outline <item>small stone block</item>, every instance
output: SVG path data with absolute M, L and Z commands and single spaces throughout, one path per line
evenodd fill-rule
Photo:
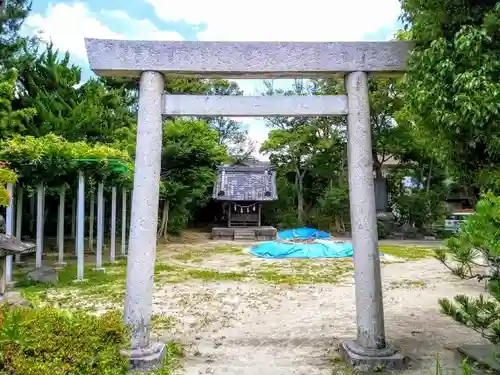
M 87 279 L 74 279 L 73 282 L 76 283 L 84 283 L 88 281 Z
M 54 267 L 57 269 L 62 269 L 68 264 L 65 262 L 58 262 L 54 264 Z
M 499 354 L 499 349 L 495 345 L 489 344 L 477 344 L 475 345 L 463 345 L 457 348 L 457 351 L 464 355 L 472 361 L 477 363 L 480 365 L 488 367 L 496 372 L 500 372 L 500 362 L 498 358 Z
M 105 268 L 101 267 L 99 268 L 94 268 L 93 271 L 98 272 L 105 272 Z
M 364 372 L 381 372 L 386 371 L 401 370 L 407 367 L 409 362 L 409 358 L 394 350 L 384 349 L 380 350 L 380 355 L 378 355 L 372 350 L 368 350 L 367 354 L 360 353 L 358 345 L 352 342 L 341 343 L 339 350 L 347 365 L 355 371 Z M 353 348 L 357 348 L 354 352 Z
M 164 343 L 158 342 L 154 342 L 156 343 L 151 343 L 149 347 L 141 349 L 129 350 L 122 350 L 121 353 L 124 356 L 129 358 L 131 367 L 130 369 L 133 373 L 140 372 L 147 372 L 159 368 L 163 365 L 163 361 L 167 351 Z

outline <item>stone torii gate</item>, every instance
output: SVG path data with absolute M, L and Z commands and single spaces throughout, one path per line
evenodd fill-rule
M 150 342 L 150 325 L 155 258 L 162 140 L 162 115 L 179 116 L 317 116 L 348 115 L 348 165 L 350 209 L 354 253 L 357 338 L 340 346 L 349 365 L 361 370 L 401 367 L 404 363 L 404 357 L 386 344 L 376 218 L 368 85 L 368 74 L 379 76 L 403 75 L 411 46 L 406 42 L 345 42 L 323 43 L 287 42 L 170 42 L 86 39 L 86 46 L 91 69 L 100 76 L 123 76 L 140 78 L 140 88 L 134 184 L 131 211 L 131 223 L 126 285 L 125 321 L 132 329 L 131 361 L 136 367 L 151 366 L 164 355 L 164 344 Z M 180 75 L 228 79 L 345 77 L 347 96 L 268 97 L 171 95 L 164 94 L 165 76 Z

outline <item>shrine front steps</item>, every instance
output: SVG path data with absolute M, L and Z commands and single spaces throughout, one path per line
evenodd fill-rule
M 273 227 L 267 226 L 265 227 L 216 227 L 212 229 L 212 238 L 215 240 L 238 241 L 250 242 L 257 241 L 270 241 L 275 240 L 277 235 L 277 230 Z

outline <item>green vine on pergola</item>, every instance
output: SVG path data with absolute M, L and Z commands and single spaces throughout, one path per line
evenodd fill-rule
M 87 178 L 97 181 L 117 186 L 130 186 L 132 179 L 133 163 L 128 153 L 102 144 L 89 145 L 85 142 L 70 142 L 59 136 L 49 134 L 42 137 L 22 136 L 17 135 L 9 139 L 0 142 L 0 161 L 8 164 L 10 169 L 15 171 L 21 183 L 26 186 L 34 186 L 42 183 L 47 186 L 59 186 L 64 184 L 71 185 L 75 183 L 79 172 L 84 172 Z

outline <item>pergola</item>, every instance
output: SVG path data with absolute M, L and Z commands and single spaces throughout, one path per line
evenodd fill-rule
M 177 116 L 317 116 L 348 115 L 348 165 L 350 208 L 354 254 L 357 324 L 357 339 L 341 345 L 346 361 L 357 369 L 396 368 L 404 365 L 405 358 L 386 344 L 376 218 L 368 85 L 368 75 L 391 76 L 403 74 L 411 45 L 406 42 L 349 42 L 327 43 L 265 42 L 171 42 L 86 39 L 86 45 L 90 66 L 96 74 L 104 76 L 123 76 L 140 78 L 139 110 L 127 277 L 127 291 L 125 305 L 125 319 L 132 329 L 132 350 L 128 353 L 136 367 L 160 359 L 164 352 L 164 345 L 150 342 L 149 335 L 156 242 L 162 137 L 162 115 Z M 307 78 L 345 77 L 347 96 L 294 96 L 272 97 L 172 95 L 164 94 L 165 77 L 182 75 L 215 78 L 241 79 L 302 77 Z

